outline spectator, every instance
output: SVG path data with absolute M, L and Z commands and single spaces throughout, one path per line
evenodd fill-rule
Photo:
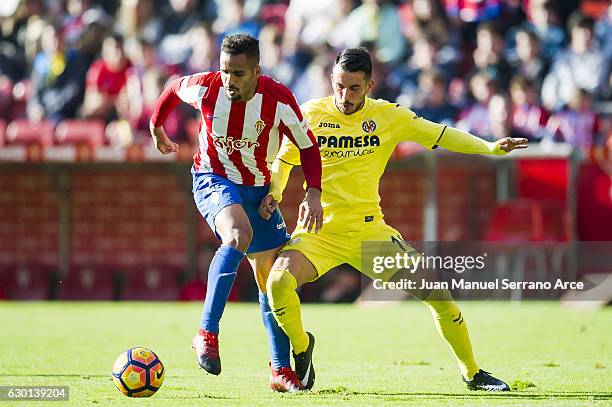
M 35 57 L 31 77 L 31 98 L 28 102 L 27 113 L 30 120 L 38 121 L 44 118 L 57 122 L 67 118 L 75 117 L 78 107 L 82 101 L 86 70 L 82 56 L 75 49 L 66 49 L 61 29 L 51 24 L 47 24 L 43 30 L 41 39 L 42 51 Z
M 457 55 L 453 54 L 452 47 L 445 49 L 441 47 L 441 43 L 437 37 L 432 33 L 427 32 L 417 38 L 413 46 L 413 53 L 406 63 L 393 70 L 386 81 L 390 88 L 396 91 L 394 95 L 400 99 L 400 103 L 410 106 L 414 104 L 414 99 L 418 92 L 418 77 L 423 72 L 435 68 L 441 72 L 446 78 L 450 78 L 454 76 Z
M 479 25 L 477 31 L 477 46 L 473 53 L 474 66 L 477 71 L 484 71 L 488 73 L 491 78 L 504 88 L 506 88 L 513 73 L 513 69 L 503 54 L 505 45 L 503 34 L 499 25 L 491 22 L 486 22 Z
M 201 0 L 169 0 L 168 6 L 164 11 L 165 18 L 163 23 L 164 29 L 164 36 L 160 44 L 159 49 L 160 55 L 162 59 L 171 65 L 178 65 L 183 63 L 188 57 L 191 51 L 189 37 L 189 31 L 195 26 L 203 21 L 211 21 L 215 14 L 210 7 L 214 6 L 214 1 L 206 1 L 203 6 Z
M 584 89 L 576 89 L 570 100 L 567 108 L 551 117 L 548 122 L 547 129 L 550 133 L 554 135 L 555 140 L 568 143 L 588 154 L 595 143 L 600 127 L 598 116 L 592 109 L 592 97 L 590 93 Z
M 63 20 L 63 33 L 66 44 L 71 47 L 75 46 L 85 27 L 85 23 L 83 19 L 83 16 L 86 10 L 90 8 L 91 4 L 91 0 L 66 0 L 66 6 L 67 14 Z
M 596 97 L 607 93 L 609 74 L 609 61 L 602 52 L 597 49 L 594 40 L 594 20 L 590 17 L 584 15 L 579 11 L 572 15 L 568 24 L 571 35 L 571 43 L 569 47 L 558 54 L 550 73 L 545 79 L 542 89 L 542 99 L 545 106 L 551 110 L 558 110 L 572 98 L 577 88 L 582 88 Z
M 408 42 L 412 44 L 421 36 L 428 32 L 436 33 L 442 44 L 457 47 L 460 45 L 460 38 L 457 32 L 451 27 L 446 18 L 446 16 L 438 0 L 414 0 L 410 2 L 407 1 L 399 5 L 398 10 L 402 24 L 402 31 Z
M 512 104 L 512 126 L 520 136 L 533 141 L 538 141 L 544 137 L 546 124 L 548 119 L 548 113 L 538 102 L 538 94 L 535 82 L 521 75 L 517 75 L 512 80 L 510 84 L 510 93 Z
M 87 72 L 87 84 L 82 112 L 84 118 L 98 118 L 110 121 L 113 117 L 115 113 L 115 103 L 118 96 L 125 86 L 127 81 L 127 75 L 128 69 L 131 65 L 125 54 L 123 47 L 123 39 L 119 34 L 108 35 L 104 41 L 102 47 L 102 58 L 94 62 Z
M 286 27 L 283 37 L 283 54 L 290 57 L 305 55 L 309 49 L 318 48 L 328 43 L 337 48 L 342 48 L 346 29 L 346 19 L 355 6 L 355 0 L 319 0 L 315 2 L 308 0 L 291 0 L 285 16 L 286 22 Z
M 460 118 L 456 126 L 461 129 L 482 137 L 488 137 L 490 133 L 488 105 L 493 95 L 497 93 L 497 85 L 487 72 L 477 72 L 470 80 L 470 91 L 476 103 L 465 108 L 460 114 Z
M 483 138 L 494 141 L 507 137 L 520 138 L 521 136 L 515 129 L 512 124 L 511 103 L 506 94 L 496 94 L 491 97 L 488 106 L 488 114 L 487 118 L 489 130 L 489 134 Z
M 419 115 L 431 121 L 451 126 L 454 126 L 456 116 L 457 116 L 457 108 L 449 103 L 447 99 L 448 88 L 447 84 L 447 80 L 442 73 L 435 69 L 421 73 L 419 77 L 419 87 L 421 91 L 421 97 L 417 99 L 416 103 L 412 109 Z
M 530 0 L 529 5 L 529 11 L 530 21 L 525 25 L 525 29 L 535 32 L 539 38 L 541 43 L 541 48 L 543 56 L 552 60 L 562 48 L 565 42 L 565 33 L 560 23 L 556 1 L 550 0 Z
M 217 45 L 220 46 L 222 39 L 227 35 L 239 33 L 248 33 L 255 37 L 258 37 L 260 26 L 259 22 L 252 18 L 247 17 L 245 11 L 245 0 L 225 0 L 222 4 L 223 9 L 222 18 L 217 19 L 215 22 L 215 31 L 220 33 Z
M 607 115 L 602 117 L 600 123 L 600 133 L 602 136 L 602 142 L 597 144 L 593 150 L 593 161 L 609 176 L 612 182 L 612 115 Z M 612 188 L 610 188 L 609 195 L 612 202 Z
M 607 10 L 595 24 L 595 33 L 598 44 L 600 48 L 608 60 L 612 59 L 612 2 Z
M 11 44 L 10 48 L 5 51 L 10 51 L 14 52 L 16 58 L 12 59 L 12 55 L 6 55 L 9 57 L 8 64 L 16 63 L 18 65 L 13 69 L 8 69 L 11 73 L 13 79 L 22 79 L 27 76 L 33 60 L 40 50 L 40 37 L 43 29 L 46 24 L 44 4 L 42 0 L 31 0 L 27 1 L 21 1 L 13 16 L 2 22 L 2 30 L 6 40 Z
M 84 24 L 84 29 L 76 42 L 76 47 L 84 57 L 86 66 L 90 66 L 92 62 L 96 59 L 102 48 L 102 43 L 107 36 L 109 31 L 112 26 L 113 22 L 112 16 L 106 13 L 102 8 L 92 7 L 83 13 L 82 20 Z
M 132 49 L 129 55 L 132 65 L 126 72 L 127 78 L 125 92 L 120 92 L 117 104 L 118 112 L 120 117 L 126 120 L 135 127 L 138 127 L 138 122 L 143 114 L 146 105 L 145 96 L 148 90 L 147 86 L 151 86 L 154 90 L 160 88 L 156 80 L 146 79 L 148 74 L 160 76 L 169 73 L 170 69 L 162 64 L 158 57 L 155 45 L 144 39 L 141 39 L 135 42 L 136 47 Z M 163 83 L 160 90 L 163 90 Z M 163 80 L 167 80 L 167 76 Z
M 216 16 L 213 10 L 214 5 L 214 1 L 206 1 L 203 6 L 201 0 L 168 0 L 168 6 L 163 10 L 164 20 L 163 24 L 165 36 L 180 35 L 185 34 L 195 25 L 202 21 L 212 21 Z
M 337 47 L 357 47 L 365 43 L 374 43 L 374 52 L 378 60 L 387 64 L 393 64 L 399 61 L 403 55 L 404 49 L 404 40 L 402 35 L 401 24 L 398 13 L 396 8 L 390 0 L 364 0 L 362 5 L 353 10 L 348 16 L 346 20 L 346 26 L 351 28 L 344 31 L 344 38 L 341 44 L 333 44 Z
M 123 144 L 147 142 L 150 140 L 149 131 L 149 123 L 157 98 L 163 90 L 168 78 L 162 69 L 154 67 L 145 71 L 141 77 L 136 80 L 132 75 L 124 91 L 121 92 L 117 98 L 116 106 L 119 119 L 118 123 L 116 127 L 119 133 L 119 140 Z M 177 109 L 168 116 L 164 126 L 169 137 L 178 142 L 178 137 L 181 132 L 180 126 L 181 118 L 181 111 Z
M 294 95 L 299 103 L 304 103 L 310 99 L 329 96 L 332 92 L 329 76 L 333 66 L 333 58 L 326 54 L 322 54 L 317 57 L 306 69 L 296 81 L 294 88 Z
M 292 67 L 282 56 L 282 50 L 283 34 L 277 25 L 269 24 L 262 28 L 259 39 L 260 43 L 261 55 L 260 65 L 263 73 L 271 77 L 288 86 L 292 84 L 294 79 L 294 71 Z
M 115 28 L 121 34 L 126 38 L 141 38 L 150 43 L 156 44 L 160 43 L 163 32 L 163 21 L 156 14 L 154 0 L 122 0 L 118 13 L 118 17 Z
M 191 47 L 191 51 L 189 56 L 183 64 L 183 74 L 192 74 L 197 72 L 214 71 L 218 70 L 218 58 L 216 51 L 215 37 L 210 24 L 200 23 L 190 29 L 188 33 L 189 43 Z
M 446 14 L 453 19 L 468 23 L 480 22 L 495 19 L 500 15 L 502 8 L 501 0 L 445 0 L 445 6 Z
M 540 50 L 540 43 L 538 37 L 534 32 L 524 29 L 520 29 L 515 33 L 516 45 L 516 54 L 513 63 L 515 67 L 516 74 L 520 75 L 534 82 L 538 88 L 540 88 L 545 76 L 548 72 L 550 64 L 548 59 L 541 55 Z

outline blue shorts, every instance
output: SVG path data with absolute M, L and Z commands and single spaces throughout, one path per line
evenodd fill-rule
M 246 186 L 236 184 L 224 177 L 210 173 L 195 173 L 192 168 L 194 200 L 198 209 L 216 235 L 220 239 L 215 227 L 214 220 L 217 214 L 224 208 L 233 204 L 238 204 L 242 206 L 248 216 L 253 233 L 253 237 L 247 253 L 254 253 L 272 249 L 282 246 L 289 240 L 290 236 L 287 232 L 284 220 L 278 208 L 274 211 L 270 219 L 266 220 L 259 215 L 258 209 L 262 199 L 268 194 L 269 186 Z

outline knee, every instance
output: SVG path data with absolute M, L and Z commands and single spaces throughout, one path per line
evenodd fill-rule
M 295 278 L 288 270 L 284 269 L 275 269 L 273 268 L 270 272 L 267 279 L 266 286 L 267 291 L 269 299 L 272 301 L 279 298 L 279 294 L 282 296 L 283 291 L 289 290 L 294 291 L 297 287 L 297 283 Z
M 248 224 L 239 224 L 241 225 L 236 225 L 230 228 L 223 240 L 223 243 L 233 247 L 243 252 L 246 252 L 252 240 L 253 236 L 253 232 L 251 226 Z

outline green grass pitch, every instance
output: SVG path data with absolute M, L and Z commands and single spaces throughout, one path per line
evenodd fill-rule
M 317 380 L 313 391 L 301 394 L 274 394 L 268 388 L 267 344 L 257 304 L 231 304 L 226 308 L 220 337 L 223 372 L 219 377 L 206 375 L 197 366 L 189 343 L 199 320 L 201 305 L 194 303 L 0 303 L 0 385 L 70 385 L 70 405 L 96 406 L 121 405 L 193 406 L 198 405 L 417 405 L 421 406 L 440 405 L 612 405 L 612 308 L 594 312 L 583 312 L 561 308 L 557 303 L 464 302 L 460 304 L 469 326 L 477 359 L 482 367 L 519 389 L 509 393 L 488 394 L 468 391 L 460 379 L 457 366 L 447 346 L 436 333 L 428 310 L 420 304 L 411 302 L 380 308 L 351 305 L 304 305 L 303 310 L 304 323 L 316 336 L 315 361 Z M 109 373 L 116 356 L 126 348 L 141 345 L 154 349 L 166 366 L 166 379 L 160 391 L 150 399 L 127 399 L 116 390 Z M 59 402 L 9 403 L 0 401 L 0 405 L 59 405 Z

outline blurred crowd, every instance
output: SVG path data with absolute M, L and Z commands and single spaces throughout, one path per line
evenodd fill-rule
M 0 7 L 0 118 L 8 121 L 27 116 L 31 121 L 49 120 L 56 123 L 67 118 L 102 119 L 114 129 L 112 143 L 126 144 L 148 140 L 148 123 L 156 98 L 170 78 L 218 68 L 219 45 L 224 35 L 248 31 L 260 39 L 262 71 L 292 88 L 299 102 L 331 94 L 329 76 L 335 55 L 344 47 L 366 46 L 374 56 L 374 96 L 404 104 L 430 120 L 454 125 L 486 139 L 515 136 L 543 142 L 565 141 L 587 152 L 594 148 L 611 149 L 611 114 L 612 6 L 604 4 L 596 13 L 585 13 L 584 1 L 555 0 L 2 0 Z M 169 118 L 166 131 L 178 141 L 189 141 L 197 123 L 196 111 L 184 105 Z

